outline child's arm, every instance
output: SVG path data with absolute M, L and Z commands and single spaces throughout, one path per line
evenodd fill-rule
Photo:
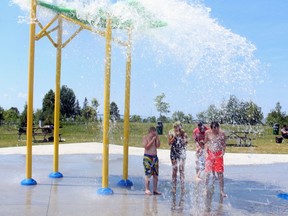
M 150 147 L 154 144 L 155 140 L 155 137 L 154 137 L 149 141 L 147 141 L 147 137 L 143 138 L 143 143 L 144 147 L 146 150 L 150 149 Z
M 175 137 L 172 135 L 170 135 L 168 139 L 169 139 L 168 142 L 169 146 L 172 145 L 173 141 L 174 143 Z
M 159 148 L 160 146 L 160 141 L 159 136 L 156 136 L 155 142 L 156 148 Z

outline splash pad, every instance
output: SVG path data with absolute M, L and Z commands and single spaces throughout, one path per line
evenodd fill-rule
M 27 117 L 27 143 L 26 166 L 26 178 L 20 183 L 23 185 L 34 185 L 38 183 L 32 177 L 32 139 L 33 117 L 33 96 L 34 72 L 35 40 L 38 40 L 46 36 L 57 50 L 56 69 L 56 79 L 54 119 L 54 151 L 53 172 L 48 176 L 51 178 L 62 178 L 63 176 L 59 169 L 59 137 L 58 139 L 59 129 L 60 97 L 61 58 L 62 50 L 78 33 L 84 29 L 92 31 L 106 39 L 105 73 L 104 94 L 104 108 L 103 131 L 103 152 L 102 183 L 102 188 L 98 189 L 97 194 L 109 195 L 114 193 L 108 186 L 108 179 L 109 173 L 108 169 L 109 153 L 109 141 L 108 132 L 109 128 L 110 102 L 111 45 L 112 40 L 127 48 L 126 75 L 125 107 L 124 124 L 124 141 L 123 178 L 118 185 L 122 187 L 130 187 L 134 184 L 128 178 L 128 144 L 129 140 L 130 96 L 131 56 L 131 35 L 133 26 L 133 21 L 129 20 L 122 21 L 119 17 L 110 15 L 105 9 L 99 8 L 96 12 L 92 14 L 94 21 L 90 22 L 84 19 L 79 18 L 76 10 L 47 3 L 48 2 L 31 0 L 30 23 L 30 38 L 28 90 Z M 131 0 L 127 5 L 133 8 L 145 21 L 146 25 L 151 28 L 162 27 L 166 25 L 164 22 L 154 19 L 151 13 L 146 12 L 140 4 Z M 41 6 L 53 11 L 57 15 L 44 27 L 37 18 L 36 13 L 37 6 Z M 80 27 L 74 34 L 63 43 L 62 39 L 63 31 L 63 20 L 79 25 Z M 116 28 L 128 30 L 128 40 L 124 42 L 116 39 L 112 38 L 112 29 Z M 50 35 L 53 31 L 57 31 L 57 41 L 56 43 Z M 40 33 L 36 34 L 36 23 L 41 29 Z M 57 20 L 59 24 L 50 30 L 48 30 Z M 97 27 L 101 28 L 101 30 L 93 28 L 92 22 Z
M 127 48 L 125 100 L 124 135 L 124 156 L 123 163 L 127 168 L 128 160 L 129 125 L 130 91 L 131 47 L 131 34 L 128 29 L 133 26 L 133 37 L 150 36 L 151 49 L 155 51 L 164 46 L 169 50 L 168 56 L 175 54 L 178 60 L 184 63 L 187 76 L 191 74 L 208 82 L 202 82 L 214 86 L 220 86 L 217 80 L 221 80 L 220 92 L 230 83 L 234 86 L 239 80 L 243 82 L 250 81 L 255 76 L 251 72 L 258 63 L 253 57 L 254 46 L 241 37 L 218 25 L 214 20 L 210 18 L 208 9 L 198 4 L 189 5 L 180 1 L 171 0 L 167 1 L 139 1 L 144 7 L 132 1 L 120 1 L 115 4 L 109 4 L 105 1 L 94 1 L 86 2 L 88 6 L 80 1 L 61 1 L 54 0 L 49 3 L 42 1 L 32 1 L 31 6 L 30 40 L 32 44 L 30 48 L 29 80 L 28 103 L 28 124 L 30 128 L 33 121 L 32 117 L 33 103 L 34 49 L 36 39 L 38 40 L 46 36 L 57 49 L 57 59 L 55 101 L 55 128 L 54 133 L 58 134 L 59 124 L 59 108 L 61 57 L 61 50 L 76 36 L 84 29 L 86 29 L 106 38 L 105 79 L 103 147 L 103 167 L 102 171 L 103 181 L 102 188 L 108 188 L 108 166 L 109 144 L 108 134 L 109 124 L 109 108 L 110 92 L 106 89 L 110 89 L 111 43 L 113 41 Z M 58 14 L 44 27 L 36 18 L 36 9 L 39 5 Z M 62 43 L 61 30 L 63 20 L 79 25 L 79 29 L 66 41 Z M 27 179 L 32 179 L 31 166 L 32 145 L 31 131 L 27 130 L 27 171 Z M 52 176 L 61 176 L 58 167 L 58 139 L 54 140 L 54 163 Z M 117 28 L 123 30 L 128 30 L 127 41 L 112 37 L 112 30 Z M 143 28 L 159 27 L 168 25 L 160 31 L 148 32 L 142 32 Z M 128 170 L 123 169 L 124 186 L 131 184 L 128 180 Z M 49 34 L 58 30 L 57 44 Z M 35 34 L 36 23 L 41 29 L 39 33 Z M 156 52 L 160 59 L 167 54 Z M 52 24 L 58 20 L 58 26 L 52 29 Z M 153 14 L 157 14 L 161 20 L 157 20 Z M 143 8 L 147 9 L 148 13 L 144 12 Z

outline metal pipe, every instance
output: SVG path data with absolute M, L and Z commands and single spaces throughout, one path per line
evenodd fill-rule
M 27 112 L 27 125 L 26 132 L 27 136 L 26 145 L 27 149 L 26 158 L 26 178 L 31 180 L 32 176 L 32 142 L 33 120 L 33 106 L 34 84 L 34 73 L 35 51 L 35 33 L 36 27 L 35 23 L 36 13 L 36 2 L 37 1 L 33 0 L 31 2 L 30 23 L 30 40 L 29 53 L 28 74 L 28 91 Z
M 78 33 L 80 33 L 81 29 L 82 31 L 83 29 L 82 25 L 75 33 L 74 31 L 74 34 L 68 39 L 63 43 L 62 48 L 66 48 L 65 47 Z
M 103 151 L 102 172 L 102 188 L 108 188 L 108 187 L 109 163 L 109 130 L 110 108 L 110 88 L 111 66 L 111 38 L 112 32 L 111 23 L 111 19 L 109 17 L 107 18 L 106 35 L 105 33 L 106 41 L 105 70 L 104 91 L 104 107 L 103 128 Z
M 43 37 L 45 35 L 46 29 L 48 29 L 54 22 L 58 17 L 58 15 L 57 15 L 44 27 L 43 28 L 36 36 L 36 39 Z
M 60 108 L 60 88 L 61 68 L 62 47 L 62 34 L 63 30 L 62 21 L 62 17 L 58 17 L 58 23 L 59 29 L 58 27 L 57 41 L 57 45 L 56 66 L 56 75 L 55 92 L 54 121 L 54 157 L 53 170 L 55 173 L 58 172 L 59 166 L 59 128 Z
M 47 37 L 56 49 L 57 45 L 49 34 L 53 31 L 57 29 L 58 27 L 58 26 L 54 28 L 48 32 L 46 32 L 47 34 L 46 35 Z M 38 21 L 37 23 L 42 30 L 43 26 L 43 25 Z M 45 36 L 45 34 L 41 37 L 37 38 L 37 40 L 41 40 L 40 39 Z
M 123 153 L 123 179 L 126 180 L 128 179 L 128 154 L 129 142 L 130 122 L 130 97 L 131 69 L 131 30 L 129 30 L 128 33 L 128 42 L 127 51 L 126 68 L 126 72 L 125 91 L 125 101 L 124 120 L 124 134 Z

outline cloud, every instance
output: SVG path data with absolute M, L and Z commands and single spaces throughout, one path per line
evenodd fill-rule
M 17 96 L 19 98 L 21 98 L 26 99 L 27 97 L 27 93 L 19 92 Z

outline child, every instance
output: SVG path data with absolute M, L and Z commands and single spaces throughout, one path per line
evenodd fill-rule
M 181 186 L 181 191 L 184 192 L 185 176 L 184 172 L 186 157 L 186 146 L 188 141 L 187 136 L 183 129 L 182 128 L 181 124 L 180 124 L 176 122 L 173 127 L 174 129 L 173 133 L 170 133 L 169 137 L 170 155 L 171 162 L 172 166 L 172 185 L 173 183 L 172 193 L 176 193 L 177 180 L 177 176 L 178 170 L 179 169 L 180 178 Z
M 156 127 L 150 127 L 147 135 L 143 137 L 144 155 L 143 159 L 143 163 L 145 174 L 145 194 L 148 195 L 152 195 L 151 191 L 150 190 L 150 179 L 152 175 L 153 177 L 153 194 L 156 195 L 161 195 L 161 191 L 160 193 L 157 188 L 158 184 L 158 183 L 159 161 L 157 155 L 157 150 L 160 146 L 160 141 L 156 131 Z
M 196 149 L 197 160 L 196 161 L 196 169 L 197 171 L 196 176 L 196 180 L 201 181 L 201 175 L 205 169 L 205 157 L 204 142 L 202 141 L 200 141 L 199 144 Z

